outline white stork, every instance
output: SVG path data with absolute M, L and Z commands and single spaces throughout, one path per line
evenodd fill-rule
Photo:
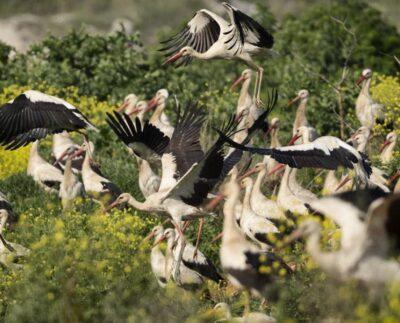
M 330 136 L 324 136 L 318 138 L 312 142 L 305 143 L 298 145 L 275 148 L 259 148 L 242 145 L 235 142 L 225 135 L 220 133 L 221 138 L 227 142 L 232 147 L 253 153 L 264 155 L 268 155 L 280 163 L 288 165 L 293 168 L 300 168 L 307 167 L 328 169 L 333 170 L 341 166 L 355 170 L 357 184 L 362 187 L 372 185 L 369 180 L 372 170 L 368 160 L 365 155 L 361 154 L 353 147 L 336 137 Z M 301 134 L 296 134 L 290 142 L 293 142 L 300 138 Z M 308 127 L 299 127 L 303 130 Z
M 373 101 L 370 94 L 370 86 L 372 78 L 372 69 L 364 69 L 360 77 L 357 82 L 357 86 L 358 85 L 362 84 L 361 90 L 358 97 L 356 101 L 356 115 L 359 120 L 361 124 L 369 129 L 373 128 L 375 124 L 377 119 L 383 120 L 384 118 L 383 106 Z
M 102 206 L 103 211 L 107 211 L 109 206 L 116 201 L 118 197 L 122 192 L 117 185 L 113 183 L 102 175 L 98 167 L 94 164 L 93 159 L 94 146 L 92 142 L 85 141 L 81 147 L 73 156 L 74 157 L 79 155 L 85 152 L 85 156 L 82 168 L 82 179 L 85 191 L 88 196 L 93 200 L 98 203 Z
M 307 104 L 309 97 L 309 91 L 305 89 L 303 89 L 298 92 L 297 96 L 288 103 L 289 106 L 296 102 L 300 100 L 300 103 L 297 109 L 295 119 L 293 126 L 293 134 L 294 136 L 298 128 L 302 126 L 309 127 L 309 124 L 307 119 L 306 110 Z
M 279 140 L 279 128 L 280 122 L 279 118 L 276 117 L 270 120 L 270 127 L 271 141 L 270 148 L 278 148 L 282 146 Z M 265 156 L 262 162 L 266 165 L 266 169 L 267 173 L 268 173 L 277 166 L 278 163 L 273 159 L 269 156 Z M 276 180 L 276 178 L 271 179 L 267 178 L 268 181 Z
M 123 112 L 129 115 L 136 113 L 136 106 L 138 102 L 138 98 L 135 94 L 131 93 L 132 94 L 129 94 L 125 97 L 123 102 L 117 110 L 117 111 L 121 113 Z
M 264 249 L 270 248 L 273 244 L 269 238 L 269 234 L 274 234 L 279 233 L 278 228 L 270 221 L 265 217 L 259 215 L 252 209 L 250 200 L 253 188 L 253 181 L 249 176 L 241 180 L 241 186 L 245 188 L 245 193 L 243 201 L 242 209 L 242 213 L 240 219 L 240 227 L 243 232 L 253 241 L 257 243 Z
M 73 201 L 81 194 L 82 190 L 82 184 L 74 173 L 72 168 L 73 156 L 76 152 L 76 148 L 73 146 L 67 149 L 67 159 L 64 170 L 63 179 L 60 185 L 59 196 L 61 199 L 62 205 L 65 210 L 71 208 Z
M 83 129 L 89 129 L 98 131 L 78 109 L 69 103 L 59 98 L 52 96 L 33 90 L 29 90 L 21 94 L 11 101 L 0 108 L 0 144 L 6 146 L 6 149 L 13 150 L 45 137 L 49 134 L 59 133 L 63 131 L 80 131 Z
M 387 163 L 391 162 L 393 158 L 393 154 L 397 141 L 397 134 L 395 131 L 391 131 L 393 132 L 388 133 L 385 141 L 382 145 L 380 149 L 380 159 L 383 163 Z
M 165 63 L 174 62 L 181 58 L 179 65 L 186 65 L 190 63 L 193 57 L 204 60 L 207 60 L 216 58 L 241 60 L 251 67 L 257 70 L 256 90 L 254 94 L 256 105 L 261 105 L 260 94 L 263 72 L 263 68 L 253 62 L 252 57 L 254 55 L 264 53 L 272 53 L 271 49 L 274 43 L 273 36 L 256 21 L 228 3 L 222 2 L 223 5 L 227 11 L 230 20 L 229 22 L 211 11 L 204 9 L 197 11 L 193 18 L 189 21 L 183 30 L 168 40 L 164 42 L 165 46 L 162 50 L 166 51 L 166 55 L 172 55 Z
M 80 145 L 76 144 L 72 139 L 67 131 L 60 132 L 62 133 L 53 135 L 52 150 L 53 155 L 56 160 L 54 165 L 59 165 L 63 170 L 65 167 L 65 165 L 68 155 L 70 155 L 72 149 L 77 150 L 80 148 Z M 72 168 L 75 173 L 80 172 L 82 168 L 83 156 L 78 156 L 72 160 Z
M 163 288 L 165 287 L 167 282 L 166 271 L 166 258 L 160 248 L 159 244 L 163 240 L 164 236 L 164 229 L 161 225 L 157 225 L 152 229 L 150 234 L 145 238 L 147 240 L 154 237 L 154 242 L 151 251 L 150 258 L 150 262 L 152 271 L 156 278 L 158 285 Z
M 220 250 L 220 259 L 223 270 L 227 273 L 227 277 L 233 286 L 240 290 L 246 290 L 257 296 L 264 294 L 268 289 L 276 280 L 278 271 L 290 273 L 291 269 L 278 257 L 274 254 L 261 249 L 252 243 L 248 241 L 242 231 L 237 227 L 235 216 L 235 209 L 240 193 L 239 183 L 232 179 L 224 185 L 221 192 L 227 197 L 223 208 L 224 218 L 222 244 Z M 250 312 L 249 299 L 246 305 L 246 312 Z M 264 271 L 260 268 L 271 268 Z M 276 265 L 272 266 L 273 262 Z
M 169 93 L 167 89 L 161 89 L 156 92 L 156 93 L 151 100 L 148 101 L 148 110 L 145 111 L 147 111 L 156 108 L 155 113 L 154 111 L 152 118 L 154 119 L 150 119 L 150 122 L 153 123 L 152 120 L 156 123 L 161 123 L 161 126 L 166 127 L 172 127 L 171 123 L 168 117 L 164 112 L 168 98 L 169 98 Z
M 115 114 L 115 116 L 109 115 L 108 123 L 121 140 L 133 150 L 136 155 L 156 165 L 161 161 L 162 167 L 162 175 L 160 187 L 157 193 L 149 195 L 144 202 L 139 202 L 127 193 L 122 194 L 112 206 L 126 202 L 138 209 L 143 211 L 169 214 L 178 228 L 181 220 L 202 217 L 209 213 L 200 207 L 210 191 L 219 181 L 223 179 L 240 158 L 242 154 L 231 154 L 225 159 L 222 151 L 223 143 L 220 139 L 204 154 L 199 141 L 201 127 L 204 122 L 204 117 L 197 106 L 189 105 L 179 118 L 171 139 L 165 136 L 155 127 L 147 122 L 142 125 L 136 120 L 136 127 L 129 118 Z M 229 133 L 233 131 L 234 121 L 232 117 L 224 127 L 223 132 Z M 253 133 L 269 112 L 268 109 L 255 123 Z
M 33 142 L 31 147 L 27 170 L 27 174 L 33 178 L 36 183 L 46 191 L 52 193 L 58 193 L 60 185 L 63 180 L 63 175 L 62 171 L 58 168 L 52 165 L 42 158 L 39 153 L 39 140 Z
M 155 173 L 152 169 L 148 161 L 147 160 L 136 157 L 138 165 L 138 181 L 139 187 L 142 193 L 145 198 L 157 192 L 159 189 L 161 182 L 160 176 Z
M 308 236 L 307 248 L 316 263 L 326 272 L 335 278 L 343 281 L 353 279 L 360 281 L 371 287 L 380 287 L 388 282 L 400 281 L 400 264 L 396 261 L 388 260 L 389 251 L 399 253 L 400 249 L 398 211 L 400 204 L 400 195 L 396 194 L 385 198 L 380 190 L 365 190 L 354 192 L 347 192 L 342 194 L 321 199 L 312 203 L 311 207 L 333 219 L 342 228 L 341 249 L 334 252 L 322 252 L 319 245 L 321 227 L 316 222 L 307 221 L 287 239 L 288 242 L 300 236 Z

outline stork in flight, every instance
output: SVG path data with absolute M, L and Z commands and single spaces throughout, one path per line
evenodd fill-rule
M 64 131 L 80 131 L 87 129 L 98 131 L 78 109 L 69 103 L 59 98 L 52 96 L 34 90 L 30 90 L 21 94 L 0 108 L 0 145 L 4 145 L 6 149 L 12 150 L 17 149 L 30 143 L 44 138 L 49 134 L 55 134 Z
M 161 50 L 166 51 L 166 55 L 170 56 L 165 63 L 170 63 L 182 59 L 178 65 L 186 65 L 191 62 L 193 57 L 204 60 L 214 59 L 217 58 L 242 60 L 249 66 L 257 70 L 257 76 L 254 97 L 257 106 L 261 105 L 260 95 L 263 72 L 263 68 L 255 63 L 252 58 L 254 55 L 264 53 L 272 53 L 271 49 L 274 43 L 274 38 L 269 32 L 256 21 L 227 2 L 221 3 L 225 8 L 229 16 L 229 22 L 218 15 L 206 9 L 198 10 L 193 18 L 188 22 L 183 30 L 164 42 L 165 47 Z

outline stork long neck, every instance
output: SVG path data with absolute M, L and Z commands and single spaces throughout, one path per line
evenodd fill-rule
M 223 244 L 230 240 L 230 239 L 241 238 L 242 234 L 236 223 L 235 212 L 236 203 L 238 202 L 239 194 L 239 190 L 238 190 L 227 197 L 226 201 L 223 208 L 224 218 L 223 231 L 223 235 L 222 242 Z
M 38 163 L 45 163 L 44 159 L 39 155 L 38 147 L 39 143 L 39 141 L 34 141 L 36 142 L 33 142 L 31 147 L 28 165 L 28 172 Z
M 162 114 L 164 110 L 166 105 L 165 102 L 161 102 L 163 103 L 158 104 L 155 111 L 154 112 L 150 119 L 151 124 L 152 123 L 158 121 L 160 121 L 161 114 Z
M 266 170 L 264 167 L 258 174 L 255 182 L 253 188 L 253 194 L 262 194 L 261 190 L 261 186 L 263 182 L 264 178 L 266 174 Z
M 297 129 L 299 127 L 303 125 L 307 125 L 306 111 L 306 107 L 308 100 L 308 98 L 306 98 L 301 100 L 296 112 L 294 127 L 293 131 L 295 132 Z
M 246 99 L 249 95 L 249 89 L 251 81 L 251 79 L 250 77 L 246 79 L 245 80 L 242 85 L 242 88 L 241 88 L 238 102 L 239 106 L 243 106 L 245 104 L 246 100 Z
M 250 200 L 250 199 L 252 192 L 253 187 L 253 183 L 250 183 L 246 185 L 245 189 L 245 193 L 243 203 L 243 208 L 247 210 L 251 209 Z
M 373 79 L 369 78 L 367 79 L 363 82 L 362 88 L 360 94 L 363 94 L 367 96 L 371 95 L 369 93 L 371 81 Z
M 75 175 L 73 174 L 72 167 L 72 159 L 70 158 L 68 158 L 65 165 L 64 174 L 64 181 L 68 183 L 72 182 L 73 179 Z
M 271 132 L 271 143 L 270 147 L 272 148 L 276 148 L 281 146 L 281 144 L 279 140 L 278 133 L 279 133 L 279 129 L 278 128 L 274 128 Z
M 362 140 L 364 141 L 360 142 L 357 148 L 358 151 L 364 153 L 366 149 L 367 141 L 368 140 Z
M 384 148 L 381 154 L 383 156 L 388 157 L 392 156 L 393 152 L 394 149 L 396 145 L 396 141 L 392 141 L 388 146 Z
M 143 211 L 147 211 L 148 209 L 145 204 L 145 203 L 137 201 L 133 196 L 129 196 L 128 204 L 135 208 L 135 209 Z

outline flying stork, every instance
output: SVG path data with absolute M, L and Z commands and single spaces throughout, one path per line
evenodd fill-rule
M 6 149 L 11 150 L 17 149 L 30 143 L 43 138 L 50 134 L 55 134 L 64 131 L 80 131 L 84 129 L 88 129 L 98 131 L 78 109 L 69 103 L 59 98 L 36 91 L 32 90 L 28 90 L 18 96 L 13 100 L 7 103 L 0 108 L 0 145 L 4 145 Z
M 274 38 L 269 32 L 256 21 L 227 2 L 221 3 L 225 8 L 229 16 L 229 22 L 218 15 L 208 10 L 204 9 L 197 11 L 193 18 L 189 21 L 183 30 L 169 39 L 163 42 L 164 46 L 161 50 L 166 52 L 166 56 L 170 56 L 165 63 L 170 63 L 181 59 L 178 65 L 186 65 L 191 62 L 193 57 L 204 60 L 214 59 L 217 58 L 242 60 L 249 66 L 257 70 L 256 89 L 254 96 L 256 105 L 261 106 L 260 94 L 263 72 L 263 68 L 252 61 L 252 56 L 264 53 L 272 53 L 271 49 L 274 43 Z

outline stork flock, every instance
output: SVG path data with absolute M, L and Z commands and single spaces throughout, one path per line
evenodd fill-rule
M 251 58 L 256 54 L 271 53 L 274 40 L 272 35 L 256 21 L 228 3 L 224 3 L 229 21 L 206 9 L 198 11 L 181 32 L 163 43 L 168 58 L 165 63 L 189 64 L 193 58 L 204 60 L 216 58 L 242 60 L 257 72 L 254 94 L 249 94 L 254 70 L 246 69 L 231 87 L 242 86 L 235 113 L 215 130 L 216 138 L 208 149 L 203 149 L 200 137 L 206 117 L 201 106 L 193 102 L 179 108 L 174 119 L 167 111 L 169 92 L 161 88 L 149 101 L 141 100 L 134 94 L 128 94 L 118 110 L 107 113 L 107 124 L 137 164 L 139 186 L 144 202 L 122 190 L 103 175 L 94 160 L 95 147 L 89 136 L 98 130 L 78 109 L 62 99 L 32 90 L 26 91 L 0 108 L 0 144 L 11 150 L 32 144 L 27 172 L 46 192 L 58 194 L 64 209 L 72 208 L 74 199 L 82 194 L 99 203 L 104 212 L 126 205 L 138 210 L 165 218 L 163 224 L 154 227 L 145 240 L 153 240 L 150 259 L 152 270 L 161 288 L 171 281 L 185 289 L 197 289 L 208 279 L 220 283 L 226 280 L 237 289 L 256 297 L 269 298 L 277 282 L 296 273 L 296 264 L 285 262 L 280 255 L 282 247 L 301 237 L 306 239 L 306 250 L 323 271 L 341 281 L 353 279 L 375 288 L 400 279 L 400 263 L 388 256 L 400 251 L 400 203 L 399 184 L 393 183 L 400 175 L 400 170 L 389 179 L 385 171 L 371 165 L 366 153 L 376 121 L 383 117 L 383 107 L 372 100 L 369 90 L 372 74 L 370 69 L 364 70 L 358 82 L 362 87 L 354 109 L 362 126 L 346 141 L 327 135 L 319 137 L 307 118 L 308 90 L 300 90 L 289 106 L 299 101 L 293 127 L 293 138 L 283 147 L 279 138 L 279 118 L 266 119 L 277 104 L 278 94 L 276 90 L 269 91 L 266 105 L 260 99 L 263 71 Z M 204 222 L 219 215 L 219 209 L 223 215 L 222 229 L 215 242 L 221 237 L 220 256 L 221 272 L 199 248 Z M 3 230 L 15 223 L 16 217 L 7 198 L 0 193 L 0 262 L 6 262 L 5 254 L 13 254 L 15 259 L 29 254 L 30 250 L 4 239 Z M 331 219 L 341 233 L 341 249 L 328 252 L 320 249 L 321 226 L 313 217 L 299 223 L 303 217 L 313 215 Z M 301 167 L 328 170 L 321 197 L 299 183 L 296 174 Z M 396 131 L 391 131 L 379 151 L 383 166 L 392 160 L 397 138 Z M 53 136 L 52 161 L 48 161 L 39 153 L 39 142 L 49 135 Z M 194 220 L 200 221 L 196 244 L 192 244 L 184 232 Z M 245 319 L 257 316 L 260 322 L 271 322 L 275 320 L 261 313 L 251 315 L 248 301 L 245 310 Z M 73 142 L 70 131 L 83 135 L 83 144 Z M 270 147 L 256 147 L 255 143 L 270 138 Z M 216 308 L 222 308 L 231 317 L 228 304 L 218 304 Z M 338 167 L 346 170 L 341 179 L 337 178 Z M 250 165 L 256 155 L 264 156 L 254 165 Z M 159 247 L 164 239 L 168 243 L 165 252 Z

